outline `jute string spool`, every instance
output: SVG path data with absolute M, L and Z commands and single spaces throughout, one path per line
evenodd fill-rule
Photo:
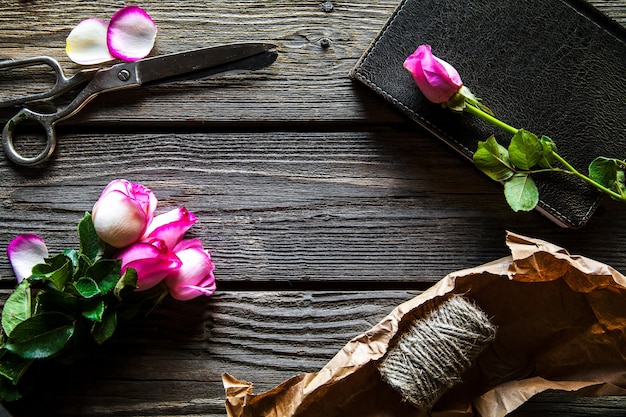
M 488 316 L 474 304 L 460 296 L 454 296 L 434 310 L 426 317 L 411 323 L 407 332 L 401 336 L 396 346 L 391 349 L 379 368 L 383 380 L 401 394 L 403 399 L 422 409 L 431 409 L 438 399 L 451 387 L 460 381 L 463 373 L 472 363 L 484 348 L 495 338 L 496 328 L 490 321 Z

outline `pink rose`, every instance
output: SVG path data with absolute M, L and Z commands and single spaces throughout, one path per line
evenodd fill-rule
M 418 87 L 427 99 L 434 103 L 446 103 L 452 96 L 458 92 L 463 85 L 459 73 L 448 63 L 434 56 L 429 45 L 420 45 L 417 50 L 406 59 L 403 66 L 412 74 L 414 80 Z
M 201 295 L 212 295 L 216 288 L 215 279 L 213 273 L 215 266 L 212 261 L 210 252 L 204 249 L 201 241 L 197 239 L 192 239 L 179 242 L 174 249 L 176 256 L 180 259 L 182 263 L 181 267 L 168 275 L 165 279 L 165 283 L 169 289 L 170 295 L 174 298 L 180 300 L 188 300 Z
M 101 240 L 116 248 L 123 248 L 139 240 L 143 235 L 148 225 L 152 221 L 157 204 L 157 200 L 151 190 L 140 184 L 136 184 L 122 179 L 117 179 L 108 184 L 95 204 L 92 211 L 92 218 L 95 229 Z
M 122 271 L 129 267 L 136 269 L 138 276 L 138 290 L 145 290 L 153 287 L 165 279 L 173 297 L 180 299 L 189 299 L 201 294 L 210 294 L 215 290 L 212 272 L 214 268 L 209 252 L 203 250 L 201 242 L 197 239 L 183 241 L 182 237 L 197 220 L 196 215 L 181 207 L 156 216 L 147 227 L 141 240 L 125 249 L 117 256 L 122 259 Z M 189 285 L 202 288 L 188 288 Z
M 178 257 L 159 239 L 152 239 L 148 241 L 135 243 L 122 251 L 118 256 L 122 261 L 121 269 L 123 274 L 127 268 L 134 268 L 138 274 L 137 283 L 137 291 L 143 291 L 152 288 L 161 282 L 167 275 L 180 268 L 182 263 Z

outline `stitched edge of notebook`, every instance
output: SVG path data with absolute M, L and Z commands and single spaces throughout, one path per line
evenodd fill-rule
M 473 152 L 432 123 L 409 108 L 368 78 L 367 75 L 361 72 L 363 66 L 367 61 L 370 56 L 374 53 L 380 42 L 402 11 L 405 5 L 409 0 L 403 0 L 396 9 L 393 14 L 383 27 L 378 35 L 358 61 L 349 76 L 367 85 L 382 97 L 395 106 L 417 123 L 430 132 L 445 142 L 453 149 L 473 163 L 471 156 Z M 582 217 L 579 222 L 575 223 L 559 209 L 540 199 L 540 203 L 543 207 L 546 213 L 556 218 L 559 222 L 572 228 L 578 228 L 585 225 L 599 206 L 602 200 L 602 196 L 600 194 L 589 207 L 587 211 Z M 567 1 L 560 0 L 575 12 L 580 14 L 591 23 L 610 33 L 615 39 L 622 43 L 625 43 L 613 33 L 579 10 Z

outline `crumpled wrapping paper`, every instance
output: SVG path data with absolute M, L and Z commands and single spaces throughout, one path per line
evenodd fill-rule
M 435 406 L 431 414 L 436 417 L 467 416 L 495 417 L 507 415 L 534 395 L 548 389 L 574 391 L 584 395 L 626 395 L 626 278 L 611 267 L 584 257 L 571 255 L 564 249 L 544 241 L 507 232 L 506 243 L 512 255 L 481 266 L 452 273 L 418 296 L 398 306 L 373 328 L 349 341 L 319 372 L 297 375 L 267 392 L 255 395 L 251 384 L 224 373 L 223 381 L 227 396 L 226 407 L 229 417 L 327 417 L 340 416 L 403 417 L 428 415 L 428 411 L 416 409 L 401 400 L 400 395 L 383 382 L 378 371 L 378 365 L 388 349 L 392 349 L 411 320 L 425 316 L 443 298 L 459 293 L 472 300 L 489 315 L 498 327 L 496 339 L 478 358 L 462 377 L 462 382 L 448 391 Z

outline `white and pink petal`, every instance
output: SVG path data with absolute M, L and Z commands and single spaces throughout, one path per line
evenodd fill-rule
M 142 8 L 135 6 L 126 6 L 115 13 L 109 22 L 107 34 L 107 43 L 109 51 L 115 57 L 127 61 L 134 61 L 146 57 L 150 52 L 154 46 L 157 32 L 157 26 L 149 15 Z
M 22 234 L 14 238 L 9 244 L 7 248 L 7 254 L 18 283 L 32 275 L 32 270 L 35 265 L 43 263 L 48 256 L 48 250 L 42 238 L 34 234 Z
M 115 58 L 110 54 L 107 42 L 107 32 L 109 23 L 103 20 L 94 18 L 90 18 L 82 21 L 72 30 L 66 39 L 66 52 L 69 58 L 76 63 L 83 65 L 88 65 L 97 64 L 113 60 Z

